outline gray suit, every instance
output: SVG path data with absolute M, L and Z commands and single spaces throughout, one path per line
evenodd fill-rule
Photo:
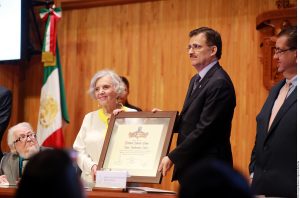
M 20 155 L 9 152 L 11 153 L 5 153 L 1 160 L 0 165 L 0 175 L 6 175 L 7 179 L 10 184 L 16 184 L 16 182 L 19 178 L 20 173 L 19 168 L 19 156 Z M 40 147 L 40 151 L 47 149 L 46 147 Z
M 0 165 L 0 175 L 6 175 L 7 179 L 10 184 L 15 184 L 19 177 L 19 155 L 12 153 L 6 153 L 1 160 Z

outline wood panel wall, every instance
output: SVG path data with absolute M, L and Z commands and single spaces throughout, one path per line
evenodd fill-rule
M 66 147 L 71 148 L 85 114 L 98 108 L 97 103 L 91 99 L 87 93 L 90 80 L 96 71 L 106 68 L 115 70 L 118 74 L 126 76 L 130 82 L 131 90 L 129 101 L 145 110 L 151 110 L 154 106 L 166 110 L 181 110 L 189 81 L 196 71 L 190 64 L 186 49 L 189 31 L 200 26 L 208 26 L 217 30 L 221 33 L 223 41 L 223 53 L 220 63 L 231 77 L 235 86 L 237 101 L 233 122 L 231 140 L 235 167 L 247 175 L 247 169 L 254 141 L 256 124 L 255 119 L 267 95 L 267 91 L 263 85 L 262 65 L 259 61 L 259 34 L 255 27 L 256 16 L 265 11 L 276 9 L 275 0 L 164 0 L 159 1 L 109 6 L 64 11 L 59 26 L 58 37 L 64 75 L 67 101 L 71 122 L 65 129 Z M 17 108 L 23 108 L 21 119 L 31 122 L 36 128 L 42 75 L 41 65 L 37 57 L 25 69 L 24 73 L 25 77 L 19 84 L 24 84 L 24 93 L 18 97 L 23 98 L 23 105 Z M 177 183 L 170 183 L 170 173 L 159 187 L 173 190 L 177 188 Z M 0 83 L 11 74 L 20 75 L 12 69 L 0 69 Z M 24 121 L 15 118 L 12 121 Z
M 7 128 L 8 128 L 16 123 L 20 122 L 20 120 L 23 120 L 24 110 L 24 100 L 25 86 L 25 82 L 24 75 L 25 71 L 26 63 L 7 63 L 5 64 L 0 64 L 0 86 L 2 86 L 10 90 L 11 90 L 13 98 L 12 105 L 12 109 L 10 121 Z M 1 144 L 2 152 L 7 151 L 9 150 L 7 144 L 7 133 L 5 132 L 2 138 Z

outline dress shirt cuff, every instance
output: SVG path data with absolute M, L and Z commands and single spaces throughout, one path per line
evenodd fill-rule
M 253 171 L 250 175 L 250 177 L 252 180 L 254 176 L 254 172 Z

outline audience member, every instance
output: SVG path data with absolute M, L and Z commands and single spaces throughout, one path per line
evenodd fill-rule
M 124 94 L 120 97 L 121 101 L 121 103 L 125 106 L 130 108 L 135 109 L 138 111 L 142 111 L 142 109 L 133 105 L 128 102 L 128 96 L 130 92 L 130 91 L 129 87 L 130 88 L 128 79 L 126 77 L 122 76 L 120 76 L 122 80 L 125 85 L 125 87 Z
M 136 111 L 136 110 L 126 107 L 119 103 L 118 102 L 120 97 L 124 92 L 124 84 L 121 79 L 117 74 L 112 71 L 108 70 L 103 70 L 96 73 L 91 80 L 90 87 L 90 94 L 93 99 L 97 100 L 100 107 L 98 110 L 89 113 L 85 115 L 81 128 L 77 136 L 73 145 L 74 150 L 78 151 L 78 165 L 82 172 L 81 176 L 87 186 L 92 186 L 94 182 L 96 171 L 105 137 L 110 117 L 114 110 L 131 111 Z
M 32 128 L 30 124 L 26 122 L 22 122 L 12 127 L 8 131 L 7 142 L 10 149 L 10 153 L 5 153 L 0 163 L 0 181 L 2 181 L 2 184 L 9 182 L 9 184 L 16 184 L 16 182 L 21 176 L 24 168 L 30 157 L 39 152 L 43 148 L 39 146 L 36 139 L 36 135 Z
M 179 195 L 179 198 L 197 198 L 201 197 L 236 198 L 251 198 L 252 196 L 248 183 L 242 175 L 236 171 L 230 166 L 221 161 L 215 160 L 205 160 L 194 164 L 187 172 L 184 176 L 181 183 Z
M 47 198 L 81 198 L 85 197 L 85 195 L 82 184 L 80 178 L 77 174 L 72 160 L 66 151 L 53 149 L 49 149 L 40 152 L 36 155 L 31 158 L 25 168 L 23 176 L 20 181 L 19 186 L 16 193 L 16 198 L 36 198 L 40 197 Z
M 0 159 L 2 158 L 3 154 L 1 148 L 1 146 L 2 138 L 9 123 L 10 118 L 11 114 L 12 104 L 12 96 L 11 91 L 1 86 L 0 87 Z
M 299 167 L 297 165 L 297 27 L 290 27 L 281 31 L 276 42 L 274 54 L 274 58 L 277 63 L 277 71 L 283 74 L 284 79 L 272 88 L 266 101 L 257 117 L 257 128 L 256 139 L 251 158 L 249 169 L 250 173 L 253 178 L 252 185 L 255 194 L 276 197 L 297 197 L 298 181 L 297 183 Z

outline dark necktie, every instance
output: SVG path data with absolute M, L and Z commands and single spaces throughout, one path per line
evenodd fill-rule
M 199 86 L 201 78 L 198 74 L 194 82 L 193 87 L 191 94 L 192 95 Z
M 23 173 L 24 169 L 24 168 L 26 165 L 28 161 L 28 159 L 25 159 L 21 157 L 19 157 L 19 177 L 21 177 Z

